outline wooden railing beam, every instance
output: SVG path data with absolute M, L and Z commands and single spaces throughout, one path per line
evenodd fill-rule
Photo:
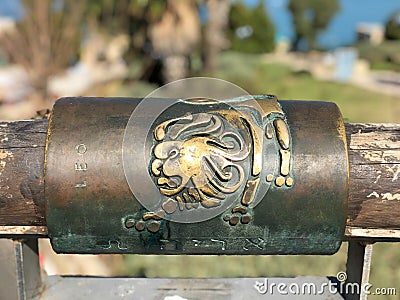
M 400 239 L 400 124 L 346 124 L 346 129 L 350 167 L 350 189 L 347 226 L 344 238 L 383 239 Z M 44 170 L 44 155 L 48 120 L 28 120 L 27 121 L 5 122 L 0 123 L 0 235 L 11 234 L 46 235 L 46 227 L 43 174 Z

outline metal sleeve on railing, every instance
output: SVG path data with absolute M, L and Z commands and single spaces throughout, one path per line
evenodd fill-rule
M 215 102 L 198 99 L 150 99 L 145 103 L 140 99 L 116 98 L 65 98 L 57 101 L 52 112 L 47 138 L 45 166 L 45 191 L 48 233 L 55 251 L 66 253 L 149 253 L 172 254 L 332 254 L 338 250 L 344 235 L 349 184 L 349 172 L 344 123 L 339 110 L 334 103 L 311 101 L 279 101 L 273 96 L 255 96 Z

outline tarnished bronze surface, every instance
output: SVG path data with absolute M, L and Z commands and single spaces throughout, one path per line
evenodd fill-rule
M 125 150 L 124 161 L 128 156 L 128 162 L 123 161 L 122 144 L 129 118 L 141 100 L 114 98 L 65 98 L 57 101 L 50 120 L 46 153 L 45 195 L 47 203 L 47 225 L 54 249 L 59 252 L 72 253 L 154 253 L 177 254 L 183 253 L 248 254 L 332 254 L 340 245 L 344 232 L 348 186 L 348 164 L 343 120 L 335 104 L 323 102 L 287 101 L 277 102 L 276 98 L 269 96 L 254 96 L 255 100 L 237 99 L 233 101 L 234 105 L 195 100 L 178 102 L 159 114 L 151 128 L 134 128 L 139 131 L 148 132 L 144 141 L 146 157 L 136 157 L 136 140 Z M 157 192 L 156 199 L 149 199 L 152 209 L 146 209 L 128 184 L 131 176 L 125 176 L 123 165 L 141 181 L 146 177 L 151 179 L 151 188 Z M 135 174 L 136 166 L 145 162 L 148 174 Z M 199 215 L 214 211 L 216 216 L 200 222 Z M 144 184 L 139 195 L 153 195 Z M 179 216 L 185 223 L 176 221 Z

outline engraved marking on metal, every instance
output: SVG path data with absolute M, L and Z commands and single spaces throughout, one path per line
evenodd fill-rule
M 115 240 L 109 240 L 107 245 L 100 246 L 104 249 L 111 249 L 115 244 L 117 247 L 117 249 L 121 250 L 125 250 L 129 249 L 127 247 L 123 247 L 121 243 L 119 242 L 121 241 Z
M 217 243 L 221 243 L 221 250 L 225 250 L 226 248 L 226 241 L 223 240 L 211 239 L 211 241 Z
M 75 171 L 87 171 L 88 167 L 87 163 L 82 163 L 76 162 L 75 165 Z
M 87 171 L 88 167 L 87 163 L 83 162 L 76 162 L 74 166 L 74 170 L 78 172 L 85 171 Z M 87 148 L 85 144 L 77 144 L 75 148 L 76 152 L 80 155 L 82 155 L 87 152 Z M 83 182 L 75 184 L 75 188 L 85 188 L 87 187 L 87 183 L 85 179 Z
M 82 154 L 86 153 L 87 149 L 87 146 L 84 144 L 78 144 L 75 149 L 76 149 L 76 151 L 77 153 L 82 155 Z
M 87 183 L 85 179 L 82 183 L 79 183 L 75 184 L 75 188 L 86 188 L 87 187 Z
M 246 238 L 245 243 L 244 247 L 243 245 L 243 250 L 247 251 L 250 250 L 249 247 L 254 247 L 258 249 L 263 250 L 267 244 L 265 240 L 261 238 L 257 238 L 257 241 L 253 241 L 252 239 Z
M 202 247 L 206 248 L 215 247 L 215 245 L 219 245 L 221 246 L 221 250 L 226 250 L 227 244 L 228 243 L 224 240 L 216 239 L 206 239 L 202 240 L 196 239 L 192 239 L 193 245 L 195 247 Z
M 289 176 L 286 180 L 286 185 L 289 187 L 293 186 L 293 179 L 290 177 Z
M 160 250 L 168 250 L 173 251 L 177 249 L 178 249 L 178 245 L 179 243 L 177 241 L 173 240 L 163 239 L 158 240 L 162 243 L 160 246 Z

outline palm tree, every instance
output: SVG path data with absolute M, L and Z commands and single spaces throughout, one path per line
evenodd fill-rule
M 69 65 L 78 51 L 80 42 L 80 31 L 79 27 L 82 21 L 83 13 L 83 3 L 70 0 L 58 1 L 56 6 L 54 1 L 50 0 L 33 1 L 27 0 L 22 2 L 24 10 L 24 16 L 21 20 L 17 22 L 15 31 L 6 33 L 0 37 L 2 50 L 9 56 L 11 61 L 24 67 L 30 79 L 32 85 L 44 101 L 47 97 L 47 86 L 49 77 L 62 70 Z

